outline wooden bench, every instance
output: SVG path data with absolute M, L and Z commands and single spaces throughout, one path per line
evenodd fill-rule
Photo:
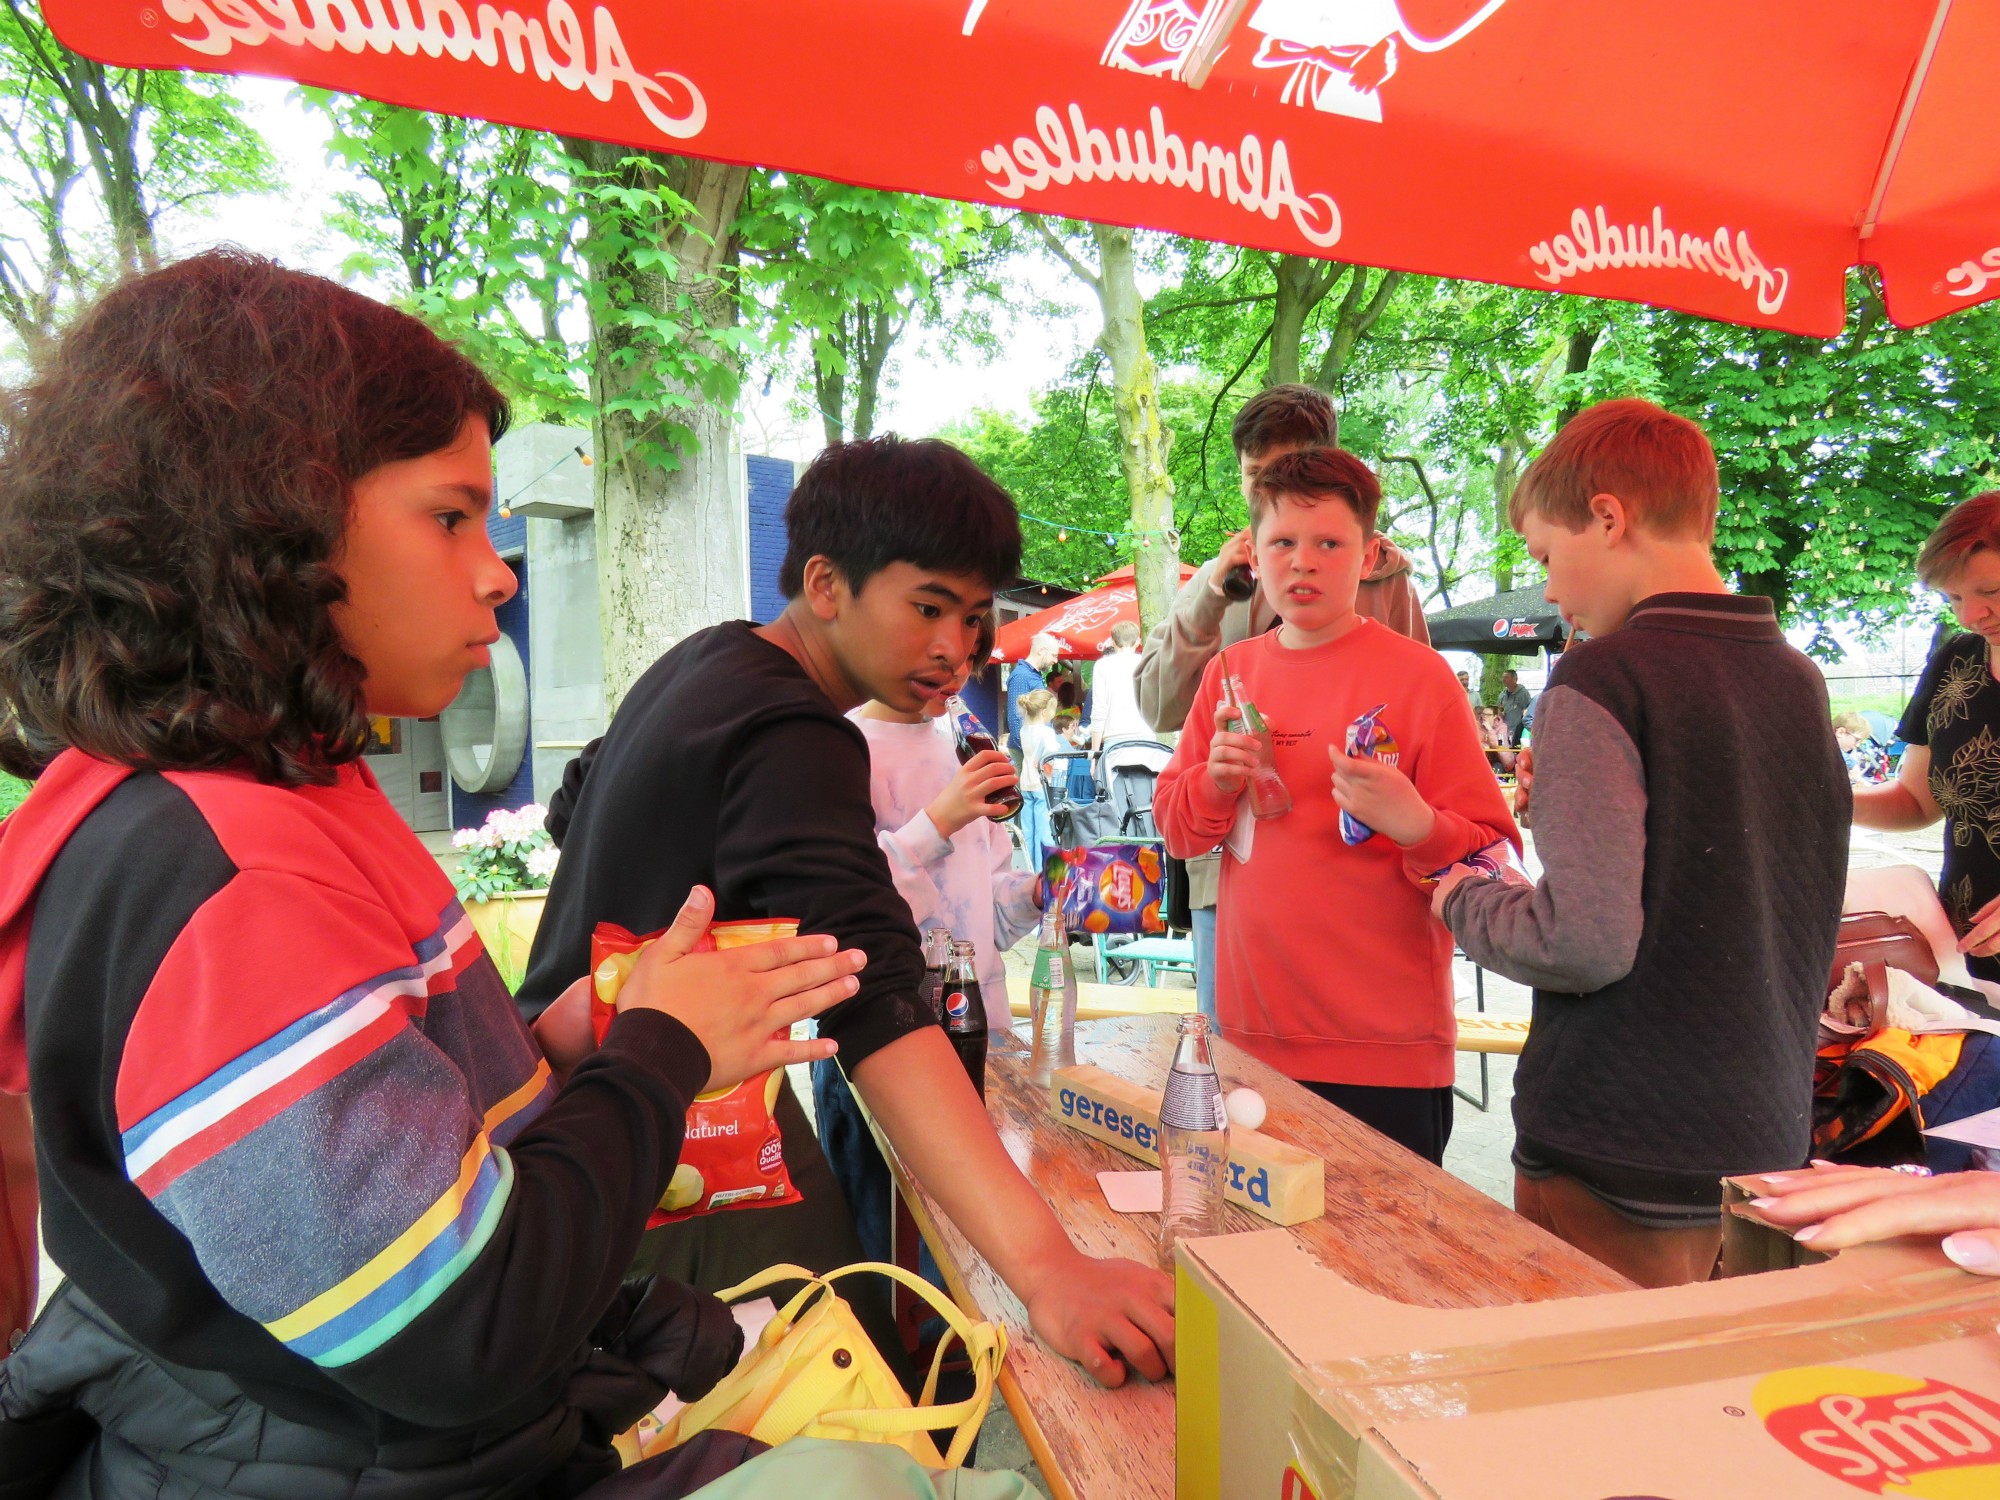
M 1078 981 L 1078 1020 L 1089 1021 L 1131 1016 L 1190 1013 L 1196 1008 L 1192 989 L 1105 985 Z M 1458 1015 L 1456 1050 L 1469 1053 L 1519 1055 L 1528 1034 L 1528 1021 L 1510 1020 L 1479 1014 Z M 1027 976 L 1009 973 L 1008 992 L 1012 1015 L 1025 1018 L 1030 1014 Z

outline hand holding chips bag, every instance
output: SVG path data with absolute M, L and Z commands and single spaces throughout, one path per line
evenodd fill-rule
M 1392 733 L 1378 719 L 1388 705 L 1379 704 L 1353 721 L 1346 732 L 1345 753 L 1352 757 L 1367 757 L 1391 765 L 1398 764 L 1400 748 Z M 1342 809 L 1338 817 L 1343 840 L 1350 847 L 1360 845 L 1375 836 L 1375 831 Z
M 648 1220 L 647 1228 L 719 1211 L 798 1201 L 801 1196 L 784 1161 L 781 1133 L 773 1112 L 784 1077 L 775 1069 L 727 1089 L 699 1095 L 689 1109 L 679 1164 L 660 1203 Z M 638 936 L 615 924 L 599 924 L 592 935 L 593 1030 L 600 1043 L 617 1013 L 617 997 L 643 949 L 661 934 Z M 796 920 L 715 922 L 693 950 L 699 952 L 732 948 L 796 935 Z
M 1057 871 L 1050 883 L 1061 889 L 1064 915 L 1069 930 L 1094 933 L 1155 934 L 1166 931 L 1161 914 L 1163 867 L 1161 852 L 1155 844 L 1102 844 L 1088 848 L 1057 851 L 1049 860 L 1049 869 Z

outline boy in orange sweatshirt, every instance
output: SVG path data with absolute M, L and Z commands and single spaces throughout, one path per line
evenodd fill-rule
M 1279 628 L 1235 645 L 1211 660 L 1154 803 L 1168 850 L 1184 858 L 1225 842 L 1217 938 L 1217 1005 L 1221 1029 L 1229 1039 L 1419 1155 L 1440 1163 L 1451 1128 L 1455 1041 L 1450 935 L 1430 911 L 1420 880 L 1492 844 L 1519 838 L 1483 751 L 1465 694 L 1442 656 L 1355 612 L 1356 588 L 1376 557 L 1380 483 L 1364 463 L 1341 449 L 1313 448 L 1273 461 L 1251 493 L 1255 565 L 1266 600 L 1283 621 Z M 1254 820 L 1245 790 L 1266 752 L 1292 797 L 1290 811 Z M 1349 725 L 1376 707 L 1398 750 L 1394 762 L 1344 753 Z M 1225 673 L 1268 722 L 1268 753 L 1224 699 Z M 1342 811 L 1374 832 L 1357 845 L 1342 836 Z

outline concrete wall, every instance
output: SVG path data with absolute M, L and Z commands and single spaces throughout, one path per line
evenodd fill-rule
M 604 733 L 605 719 L 593 517 L 562 520 L 531 518 L 527 521 L 527 574 L 537 604 L 531 619 L 529 650 L 533 679 L 530 757 L 534 767 L 534 784 L 544 803 L 560 783 L 563 769 L 581 744 Z

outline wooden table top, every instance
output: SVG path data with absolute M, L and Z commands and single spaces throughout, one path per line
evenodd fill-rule
M 1422 1306 L 1471 1307 L 1626 1289 L 1632 1284 L 1462 1182 L 1383 1138 L 1223 1040 L 1214 1050 L 1225 1087 L 1255 1086 L 1268 1102 L 1264 1131 L 1317 1153 L 1326 1161 L 1326 1214 L 1291 1231 L 1320 1261 L 1360 1288 Z M 955 1299 L 970 1311 L 1005 1325 L 1011 1343 L 1000 1386 L 1056 1500 L 1166 1500 L 1173 1491 L 1174 1419 L 1172 1387 L 1134 1382 L 1106 1392 L 1072 1363 L 1040 1347 L 1019 1301 L 888 1151 L 891 1169 Z M 994 1035 L 988 1066 L 987 1104 L 1002 1140 L 1083 1251 L 1153 1262 L 1157 1215 L 1111 1212 L 1094 1175 L 1143 1165 L 1049 1118 L 1046 1092 L 1027 1084 L 1027 1046 L 1018 1036 Z M 1147 1015 L 1079 1024 L 1077 1059 L 1134 1082 L 1160 1086 L 1170 1066 L 1175 1026 L 1172 1016 Z M 1230 1232 L 1274 1227 L 1244 1209 L 1225 1207 Z

